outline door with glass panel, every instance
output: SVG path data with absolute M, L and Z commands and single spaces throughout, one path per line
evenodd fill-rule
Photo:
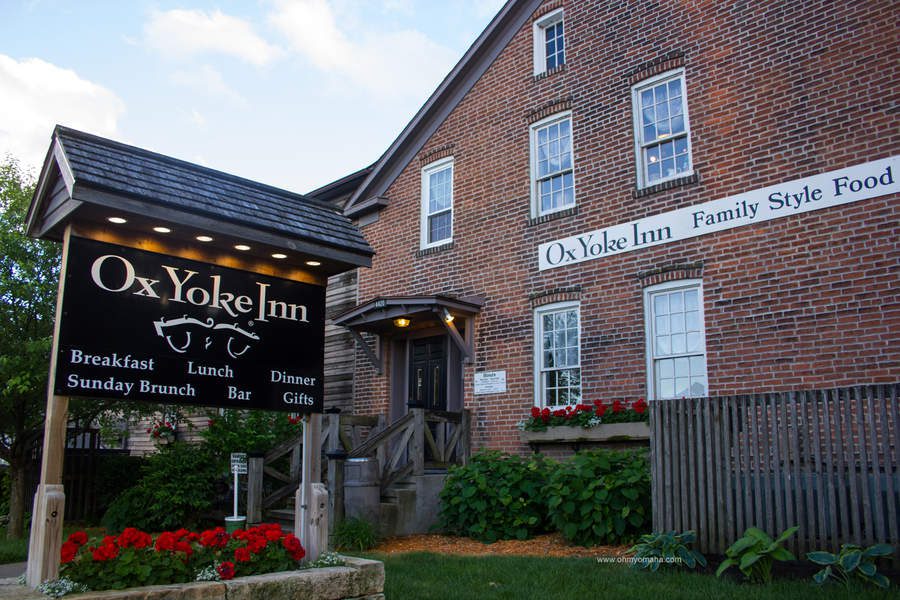
M 446 336 L 436 336 L 412 340 L 410 351 L 410 384 L 408 405 L 414 407 L 419 407 L 434 410 L 446 410 L 447 404 L 447 378 L 446 374 L 447 362 Z

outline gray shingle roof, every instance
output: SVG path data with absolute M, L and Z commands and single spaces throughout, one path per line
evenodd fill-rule
M 77 183 L 112 193 L 138 198 L 149 203 L 250 226 L 368 255 L 373 255 L 372 249 L 352 222 L 331 205 L 297 194 L 138 148 L 57 125 L 54 134 L 58 139 Z

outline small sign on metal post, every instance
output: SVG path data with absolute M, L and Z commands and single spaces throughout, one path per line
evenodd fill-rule
M 238 510 L 239 475 L 246 475 L 248 471 L 247 453 L 230 453 L 231 472 L 233 473 L 233 516 L 231 520 L 235 528 L 239 528 L 239 524 L 245 517 L 239 517 Z M 226 518 L 226 522 L 230 520 Z
M 230 457 L 231 465 L 231 472 L 236 475 L 245 475 L 248 471 L 248 462 L 246 453 L 231 453 Z

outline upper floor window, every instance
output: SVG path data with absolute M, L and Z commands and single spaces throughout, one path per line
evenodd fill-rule
M 421 248 L 427 248 L 452 241 L 453 183 L 453 158 L 449 157 L 432 163 L 422 169 L 422 185 L 421 234 Z
M 572 144 L 572 123 L 570 114 L 552 116 L 531 126 L 532 168 L 532 180 L 533 214 L 537 216 L 562 210 L 575 205 Z
M 690 135 L 683 69 L 665 73 L 645 81 L 633 87 L 634 119 L 639 188 L 648 187 L 669 180 L 687 176 L 694 172 L 691 158 Z
M 534 74 L 538 75 L 561 66 L 565 63 L 565 46 L 563 10 L 559 9 L 548 14 L 536 21 L 533 26 L 534 52 Z
M 579 305 L 576 301 L 549 305 L 539 308 L 535 312 L 535 371 L 536 407 L 555 407 L 579 404 L 581 400 L 580 337 Z
M 704 321 L 701 283 L 696 280 L 670 282 L 645 289 L 645 299 L 647 330 L 647 343 L 649 394 L 652 399 L 662 399 L 688 397 L 703 397 L 708 395 Z

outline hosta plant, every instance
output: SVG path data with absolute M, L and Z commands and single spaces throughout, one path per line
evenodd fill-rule
M 878 573 L 875 562 L 878 558 L 887 557 L 893 554 L 893 547 L 887 544 L 877 544 L 864 549 L 858 545 L 843 544 L 838 554 L 821 551 L 808 552 L 806 558 L 814 563 L 825 567 L 813 576 L 814 581 L 820 585 L 832 579 L 842 584 L 849 589 L 852 581 L 857 580 L 885 589 L 889 587 L 890 581 L 882 574 Z
M 696 539 L 695 531 L 691 530 L 679 534 L 674 531 L 660 532 L 642 535 L 637 543 L 629 550 L 634 553 L 632 567 L 657 571 L 661 565 L 685 566 L 692 569 L 697 566 L 706 567 L 707 561 L 701 553 L 691 548 Z
M 771 581 L 771 569 L 774 561 L 788 561 L 795 560 L 795 556 L 781 545 L 789 538 L 796 533 L 799 527 L 795 526 L 784 531 L 778 538 L 773 540 L 766 532 L 754 527 L 748 528 L 742 537 L 726 550 L 726 560 L 722 562 L 716 573 L 717 577 L 732 566 L 737 566 L 748 580 L 758 583 L 767 583 Z

